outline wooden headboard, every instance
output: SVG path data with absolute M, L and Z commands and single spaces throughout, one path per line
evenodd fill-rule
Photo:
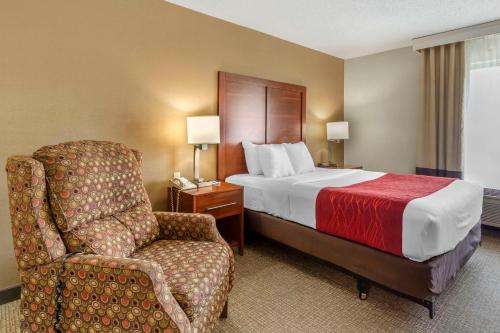
M 306 110 L 306 87 L 297 85 L 267 80 L 223 72 L 219 72 L 218 83 L 218 112 L 220 119 L 221 140 L 218 149 L 218 179 L 223 180 L 228 176 L 247 172 L 242 144 L 242 140 L 248 140 L 254 143 L 292 143 L 305 140 Z

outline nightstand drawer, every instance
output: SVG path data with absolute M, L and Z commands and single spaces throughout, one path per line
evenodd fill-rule
M 244 250 L 244 228 L 243 187 L 221 181 L 219 185 L 204 187 L 180 192 L 174 189 L 169 189 L 170 198 L 169 205 L 173 211 L 209 214 L 213 216 L 217 219 L 217 229 L 221 235 L 231 247 L 238 246 L 239 254 L 243 256 Z
M 234 191 L 230 192 L 224 192 L 218 193 L 214 195 L 204 196 L 199 197 L 196 203 L 196 212 L 199 213 L 211 214 L 216 218 L 221 218 L 241 213 L 242 208 L 241 195 L 241 191 Z

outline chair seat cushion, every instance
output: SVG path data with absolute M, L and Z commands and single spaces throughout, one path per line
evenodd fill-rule
M 183 309 L 192 323 L 199 315 L 203 313 L 203 309 L 208 306 L 209 298 L 223 282 L 225 277 L 228 273 L 229 267 L 229 256 L 227 247 L 215 242 L 205 242 L 174 240 L 159 240 L 146 247 L 143 248 L 133 254 L 132 258 L 154 261 L 158 263 L 162 268 L 164 272 L 166 280 L 172 294 Z
M 71 252 L 93 253 L 101 255 L 116 257 L 128 257 L 136 248 L 133 235 L 128 228 L 113 217 L 105 217 L 105 218 L 89 222 L 75 228 L 70 231 L 61 233 L 67 248 Z
M 119 221 L 130 230 L 134 238 L 136 247 L 139 248 L 146 246 L 156 240 L 159 236 L 160 232 L 159 225 L 151 210 L 149 203 L 144 202 L 127 210 L 113 215 L 113 217 Z

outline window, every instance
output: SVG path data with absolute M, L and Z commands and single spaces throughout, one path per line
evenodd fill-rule
M 487 188 L 500 189 L 500 35 L 492 35 L 466 42 L 466 72 L 464 126 L 464 179 L 481 184 Z

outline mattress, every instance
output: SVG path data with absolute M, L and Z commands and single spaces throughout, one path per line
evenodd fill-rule
M 412 260 L 420 262 L 452 250 L 468 233 L 480 218 L 482 207 L 483 189 L 479 185 L 460 180 L 456 180 L 444 188 L 427 196 L 410 201 L 406 207 L 403 216 L 403 228 L 402 243 L 403 255 Z M 320 190 L 325 187 L 337 187 L 346 186 L 378 178 L 386 173 L 361 170 L 317 168 L 314 172 L 274 179 L 261 176 L 251 176 L 247 174 L 229 176 L 226 181 L 244 187 L 244 204 L 245 208 L 266 213 L 316 229 L 315 207 L 316 198 Z

